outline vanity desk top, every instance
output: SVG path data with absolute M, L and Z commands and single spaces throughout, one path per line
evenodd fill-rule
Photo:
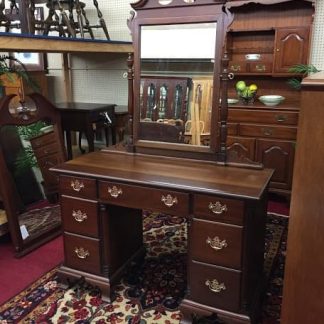
M 134 154 L 125 152 L 108 150 L 104 150 L 100 152 L 96 152 L 78 157 L 52 169 L 61 173 L 77 174 L 77 175 L 125 182 L 139 185 L 152 186 L 157 186 L 163 188 L 170 188 L 194 192 L 225 195 L 250 199 L 260 199 L 261 196 L 273 172 L 267 169 L 257 170 L 217 165 L 211 162 L 188 159 L 181 159 L 141 154 Z

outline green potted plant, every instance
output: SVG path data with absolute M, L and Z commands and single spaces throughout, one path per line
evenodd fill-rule
M 313 73 L 320 72 L 314 65 L 310 64 L 299 64 L 292 66 L 289 70 L 289 72 L 294 73 L 296 73 L 303 76 L 299 78 L 297 78 L 297 77 L 289 79 L 288 82 L 289 85 L 293 88 L 297 90 L 300 90 L 301 86 L 301 79 L 306 76 Z
M 18 59 L 10 55 L 0 55 L 0 86 L 5 86 L 3 87 L 9 86 L 9 87 L 20 79 L 26 82 L 26 83 L 33 91 L 37 92 L 39 91 L 39 87 L 36 83 L 30 76 L 24 64 Z

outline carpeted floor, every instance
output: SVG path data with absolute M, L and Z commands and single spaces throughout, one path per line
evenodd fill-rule
M 0 323 L 76 323 L 80 324 L 93 323 L 136 323 L 140 324 L 153 323 L 162 323 L 166 324 L 179 323 L 181 316 L 178 310 L 179 303 L 184 296 L 186 284 L 185 264 L 186 252 L 186 232 L 185 219 L 180 217 L 173 217 L 155 213 L 144 216 L 144 236 L 147 249 L 147 256 L 143 264 L 132 264 L 120 283 L 114 290 L 117 299 L 111 304 L 102 303 L 99 292 L 95 289 L 81 282 L 71 289 L 65 291 L 58 286 L 56 279 L 56 269 L 49 272 L 23 292 L 0 307 Z M 282 281 L 284 262 L 284 256 L 288 218 L 282 217 L 275 214 L 268 214 L 265 261 L 265 272 L 269 277 L 266 298 L 264 305 L 262 324 L 273 324 L 278 322 L 280 312 Z

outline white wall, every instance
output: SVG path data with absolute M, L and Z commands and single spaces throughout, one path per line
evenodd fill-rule
M 323 38 L 324 32 L 324 1 L 322 0 L 317 0 L 316 3 L 315 8 L 316 12 L 315 13 L 312 44 L 311 53 L 311 60 L 310 58 L 311 63 L 315 65 L 319 70 L 324 70 L 324 36 Z

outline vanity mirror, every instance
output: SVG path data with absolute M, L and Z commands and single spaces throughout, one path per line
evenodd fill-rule
M 25 254 L 59 234 L 61 229 L 61 221 L 58 203 L 58 177 L 51 172 L 49 168 L 65 161 L 65 155 L 59 116 L 54 106 L 49 103 L 44 97 L 38 94 L 34 94 L 25 97 L 20 93 L 18 96 L 13 95 L 5 96 L 0 103 L 0 159 L 1 189 L 4 206 L 7 216 L 11 238 L 18 257 Z
M 226 1 L 194 1 L 175 0 L 171 1 L 140 1 L 132 5 L 138 15 L 129 20 L 134 46 L 134 83 L 130 82 L 132 125 L 133 132 L 130 143 L 134 151 L 139 152 L 215 160 L 224 160 L 225 149 L 221 149 L 221 142 L 226 142 L 221 139 L 219 128 L 222 117 L 219 108 L 219 104 L 222 97 L 226 98 L 226 87 L 221 83 L 226 82 L 227 77 L 221 78 L 222 73 L 226 73 L 225 65 L 222 59 L 225 32 L 230 21 L 230 17 L 225 12 L 222 5 Z

